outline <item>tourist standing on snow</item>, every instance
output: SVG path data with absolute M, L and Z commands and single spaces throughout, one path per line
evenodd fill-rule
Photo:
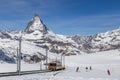
M 86 67 L 86 71 L 88 71 L 88 67 Z
M 77 67 L 76 70 L 77 73 L 79 71 L 79 67 Z
M 90 65 L 90 70 L 92 70 L 92 67 Z
M 107 73 L 109 75 L 111 75 L 110 70 L 108 68 Z

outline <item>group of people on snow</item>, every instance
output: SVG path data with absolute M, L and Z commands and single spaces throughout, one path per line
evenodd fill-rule
M 92 70 L 92 69 L 91 65 L 90 67 L 85 67 L 86 71 L 87 71 L 89 70 L 87 69 Z M 79 71 L 79 67 L 77 67 L 76 70 L 77 73 Z
M 87 73 L 89 71 L 87 70 L 92 70 L 92 69 L 91 65 L 90 67 L 85 67 Z M 108 76 L 109 75 L 111 75 L 111 73 L 109 69 L 107 71 Z M 79 71 L 79 67 L 77 67 L 76 70 L 77 73 Z

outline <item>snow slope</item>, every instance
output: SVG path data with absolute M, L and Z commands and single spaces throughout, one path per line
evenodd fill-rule
M 0 78 L 0 80 L 14 80 L 12 79 L 17 80 L 120 80 L 120 62 L 119 64 L 120 60 L 120 51 L 116 50 L 113 50 L 109 51 L 99 52 L 91 54 L 86 54 L 74 56 L 66 56 L 66 70 L 62 71 L 47 73 L 38 74 L 26 75 L 21 76 L 9 77 Z M 88 67 L 89 69 L 89 66 L 92 66 L 92 70 L 88 70 L 86 71 L 85 67 Z M 111 73 L 110 77 L 107 73 L 108 68 L 109 69 Z M 79 67 L 79 71 L 77 73 L 76 71 L 76 67 Z

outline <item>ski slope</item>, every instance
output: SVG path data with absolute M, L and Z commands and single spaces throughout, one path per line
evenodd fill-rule
M 116 50 L 110 50 L 112 51 L 96 52 L 98 53 L 89 54 L 85 54 L 73 56 L 66 56 L 66 70 L 62 71 L 53 72 L 47 73 L 38 74 L 24 75 L 20 76 L 6 77 L 0 78 L 0 80 L 120 80 L 120 51 Z M 92 70 L 87 70 L 84 68 L 88 67 L 88 69 L 91 65 L 92 66 Z M 108 68 L 110 70 L 111 74 L 112 75 L 108 75 L 107 72 Z M 79 71 L 77 72 L 76 73 L 76 68 L 79 67 Z M 34 68 L 35 68 L 35 64 L 33 67 Z M 4 64 L 0 64 L 1 65 L 5 65 Z M 26 69 L 24 68 L 23 68 L 24 70 Z M 7 66 L 9 66 L 8 64 Z M 38 66 L 37 64 L 36 66 Z M 32 68 L 32 66 L 30 67 Z M 1 69 L 1 66 L 0 67 Z

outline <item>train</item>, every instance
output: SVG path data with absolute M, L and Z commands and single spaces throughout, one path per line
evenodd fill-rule
M 49 63 L 48 64 L 48 70 L 55 71 L 60 70 L 64 70 L 65 69 L 65 65 L 62 65 L 62 63 L 58 61 L 53 61 Z

